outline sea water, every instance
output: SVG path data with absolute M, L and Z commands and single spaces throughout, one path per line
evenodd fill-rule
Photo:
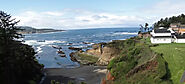
M 79 64 L 76 62 L 71 61 L 70 58 L 69 54 L 72 52 L 76 52 L 67 48 L 70 47 L 74 47 L 83 48 L 83 50 L 85 50 L 91 48 L 90 46 L 96 43 L 105 42 L 110 42 L 113 40 L 123 40 L 137 35 L 137 33 L 139 30 L 139 28 L 97 28 L 95 29 L 84 29 L 72 30 L 68 30 L 61 32 L 48 33 L 30 34 L 26 34 L 24 40 L 25 41 L 24 43 L 32 46 L 35 50 L 37 52 L 36 57 L 39 63 L 43 64 L 45 68 L 70 68 L 79 67 Z M 57 54 L 58 49 L 51 47 L 54 46 L 60 47 L 62 48 L 61 50 L 65 52 L 66 56 L 67 57 L 60 57 L 58 53 Z

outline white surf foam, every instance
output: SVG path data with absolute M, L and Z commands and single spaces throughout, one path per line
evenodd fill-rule
M 42 46 L 37 47 L 36 51 L 37 53 L 38 54 L 43 52 L 41 47 L 44 45 L 40 45 Z
M 66 43 L 66 41 L 54 40 L 47 40 L 39 42 L 36 40 L 25 40 L 24 44 L 33 45 L 48 45 L 56 43 Z
M 139 33 L 135 32 L 131 33 L 132 32 L 118 32 L 113 34 L 118 35 L 137 35 Z

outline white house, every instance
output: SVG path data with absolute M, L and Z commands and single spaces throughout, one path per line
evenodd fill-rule
M 171 29 L 167 29 L 161 28 L 163 29 L 156 29 L 152 30 L 151 34 L 150 32 L 151 36 L 151 40 L 150 38 L 151 42 L 151 43 L 155 44 L 162 43 L 185 43 L 185 34 L 182 35 L 175 32 Z
M 175 38 L 174 42 L 177 43 L 185 43 L 185 35 L 176 35 Z
M 152 30 L 153 31 L 149 34 L 151 34 L 151 43 L 172 43 L 174 41 L 173 36 L 173 34 L 174 32 L 170 30 L 164 29 L 156 29 Z

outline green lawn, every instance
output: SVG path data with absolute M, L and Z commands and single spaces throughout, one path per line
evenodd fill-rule
M 181 84 L 180 81 L 181 78 L 183 73 L 185 70 L 185 44 L 179 44 L 174 43 L 170 44 L 159 44 L 161 45 L 154 47 L 152 47 L 150 48 L 156 52 L 161 53 L 163 53 L 163 56 L 167 63 L 171 73 L 171 80 L 172 80 L 174 84 Z

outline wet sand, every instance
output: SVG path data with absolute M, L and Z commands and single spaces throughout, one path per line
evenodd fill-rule
M 72 81 L 76 83 L 74 84 L 81 84 L 79 83 L 84 82 L 88 84 L 99 84 L 101 83 L 101 79 L 104 77 L 105 77 L 107 71 L 106 66 L 80 66 L 82 67 L 74 68 L 67 69 L 63 68 L 49 68 L 45 69 L 46 77 L 42 84 L 50 84 L 50 83 L 51 80 L 55 80 L 61 83 L 68 84 L 69 81 Z

